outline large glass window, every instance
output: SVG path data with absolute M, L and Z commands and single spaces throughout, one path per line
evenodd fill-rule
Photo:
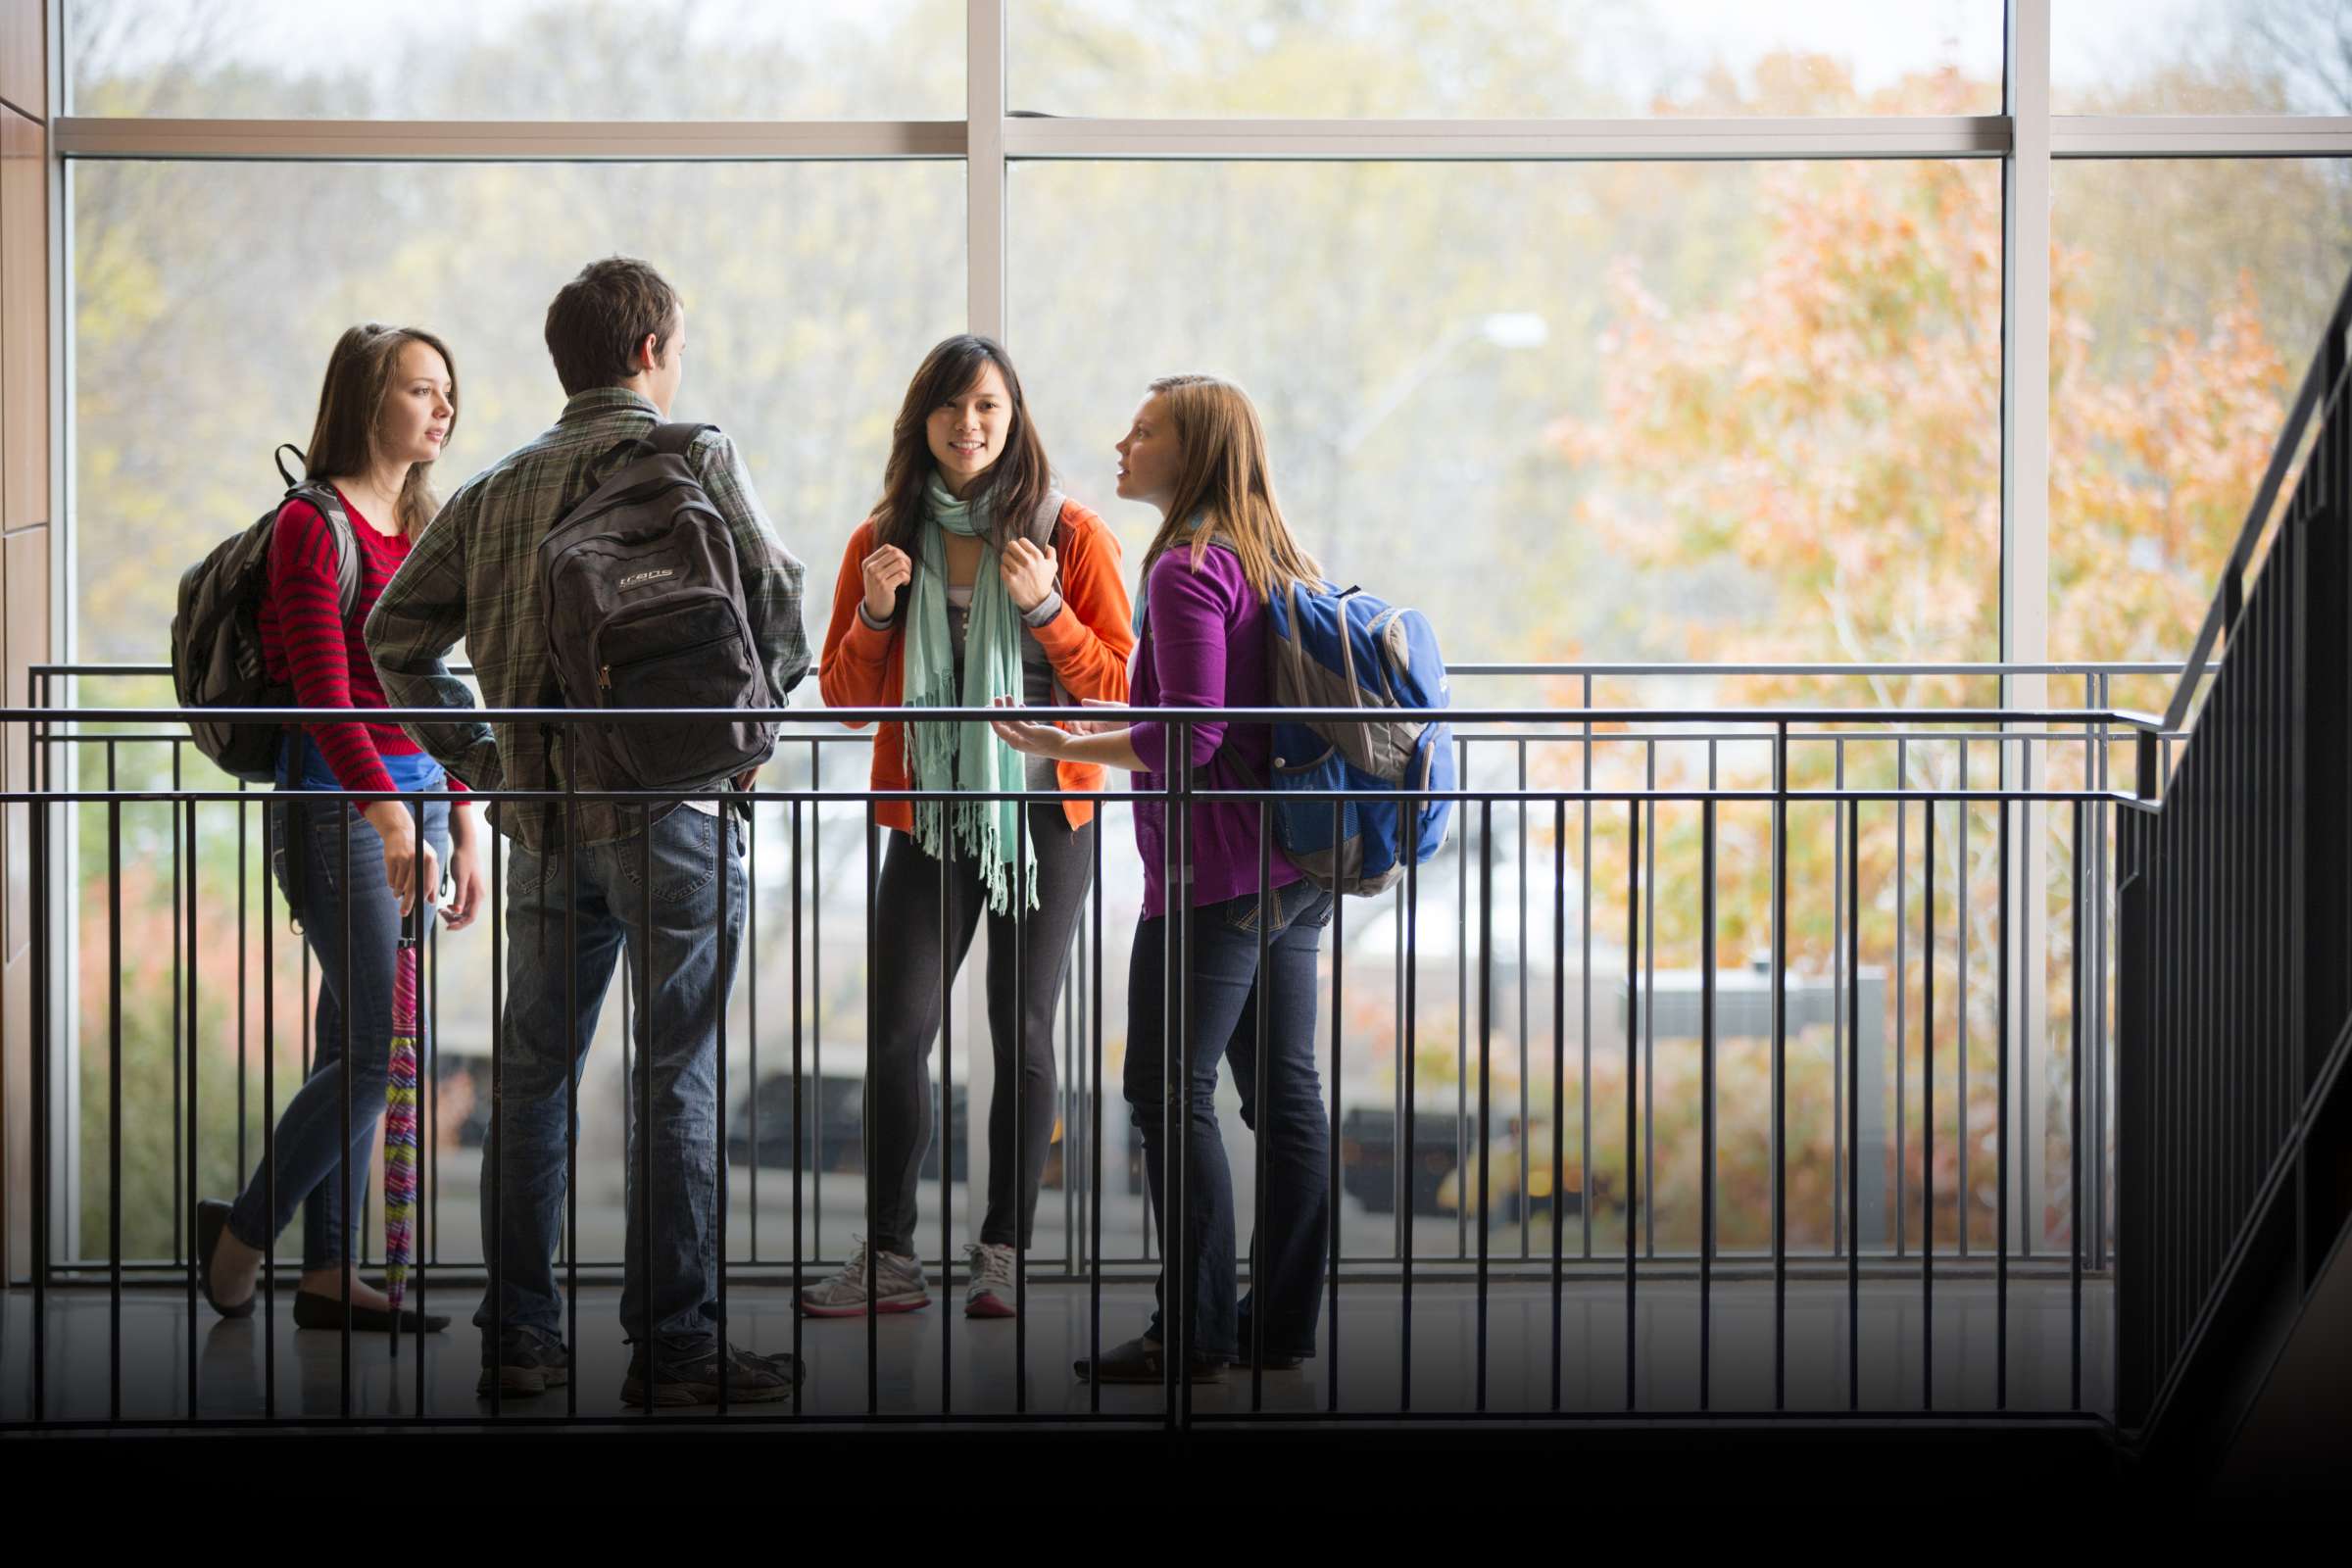
M 1113 442 L 1153 375 L 1205 368 L 1242 380 L 1267 417 L 1288 511 L 1334 574 L 1410 596 L 1436 619 L 1455 660 L 1664 658 L 1987 659 L 1998 653 L 1999 168 L 1990 162 L 1864 164 L 1454 165 L 1017 164 L 1010 178 L 1010 331 L 1056 456 L 1080 496 L 1116 518 L 1134 553 L 1157 519 L 1112 500 Z
M 963 7 L 955 0 L 404 0 L 399 5 L 334 0 L 66 0 L 72 113 L 82 116 L 273 119 L 664 121 L 960 118 L 964 112 Z
M 2352 111 L 2352 12 L 2338 0 L 2052 0 L 2052 105 L 2061 114 L 2262 115 L 2343 115 Z
M 2051 476 L 2052 656 L 2067 659 L 2180 659 L 2188 653 L 2327 317 L 2352 266 L 2352 160 L 2215 160 L 2068 161 L 2054 171 Z
M 81 655 L 94 660 L 160 660 L 178 569 L 275 499 L 274 445 L 307 442 L 326 352 L 341 329 L 359 320 L 416 322 L 446 337 L 457 359 L 464 407 L 437 483 L 444 492 L 548 425 L 564 402 L 540 334 L 546 301 L 587 260 L 615 252 L 646 256 L 678 286 L 692 315 L 689 366 L 677 413 L 719 423 L 738 439 L 785 541 L 811 563 L 811 634 L 821 634 L 834 550 L 879 491 L 888 431 L 907 375 L 927 345 L 961 325 L 964 300 L 962 169 L 949 163 L 481 166 L 93 163 L 74 167 L 74 429 Z
M 1762 6 L 1740 0 L 1490 0 L 1471 7 L 1441 0 L 1013 0 L 1008 9 L 1010 104 L 1015 110 L 1096 117 L 1637 117 L 1654 115 L 1988 114 L 2000 111 L 2001 7 L 1996 0 L 1923 0 L 1895 7 L 1863 0 L 1809 0 L 1802 6 Z

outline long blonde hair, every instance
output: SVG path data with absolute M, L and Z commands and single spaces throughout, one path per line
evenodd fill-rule
M 1182 449 L 1180 472 L 1164 521 L 1146 552 L 1141 580 L 1147 584 L 1157 558 L 1191 535 L 1191 564 L 1197 568 L 1211 543 L 1222 541 L 1239 556 L 1245 576 L 1254 591 L 1265 596 L 1293 582 L 1319 580 L 1320 570 L 1290 534 L 1275 493 L 1262 422 L 1249 395 L 1234 382 L 1205 374 L 1178 374 L 1153 379 L 1148 390 L 1158 398 Z

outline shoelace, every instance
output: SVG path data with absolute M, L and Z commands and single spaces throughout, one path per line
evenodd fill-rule
M 967 1244 L 966 1252 L 971 1261 L 974 1285 L 1010 1289 L 1012 1282 L 1013 1254 L 1009 1249 L 1001 1250 L 980 1244 Z

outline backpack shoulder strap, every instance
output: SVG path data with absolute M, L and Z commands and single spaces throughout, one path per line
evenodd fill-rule
M 355 530 L 332 485 L 321 481 L 304 480 L 290 487 L 280 505 L 300 500 L 319 513 L 335 552 L 339 611 L 346 619 L 351 613 L 359 591 L 360 569 L 358 545 Z
M 643 439 L 648 441 L 656 454 L 682 457 L 686 456 L 695 440 L 705 431 L 715 430 L 717 426 L 705 422 L 674 421 L 658 424 Z
M 1057 532 L 1060 516 L 1067 498 L 1060 492 L 1050 488 L 1027 523 L 1027 536 L 1033 544 L 1042 549 L 1051 548 Z

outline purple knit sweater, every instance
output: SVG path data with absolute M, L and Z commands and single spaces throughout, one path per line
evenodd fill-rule
M 1209 548 L 1196 569 L 1188 548 L 1162 554 L 1144 584 L 1148 611 L 1135 656 L 1128 700 L 1137 707 L 1260 708 L 1269 704 L 1265 601 L 1249 586 L 1237 557 L 1225 549 Z M 1209 803 L 1192 808 L 1193 906 L 1212 905 L 1257 889 L 1259 807 L 1252 803 Z M 1199 790 L 1251 789 L 1267 778 L 1272 740 L 1267 726 L 1203 722 L 1192 728 L 1193 786 Z M 1142 799 L 1133 807 L 1136 836 L 1145 870 L 1145 918 L 1166 913 L 1167 807 L 1160 801 Z M 1134 776 L 1138 790 L 1165 790 L 1171 726 L 1139 722 L 1131 731 L 1134 750 L 1152 771 Z M 1282 887 L 1302 878 L 1277 846 L 1270 856 L 1270 886 Z

